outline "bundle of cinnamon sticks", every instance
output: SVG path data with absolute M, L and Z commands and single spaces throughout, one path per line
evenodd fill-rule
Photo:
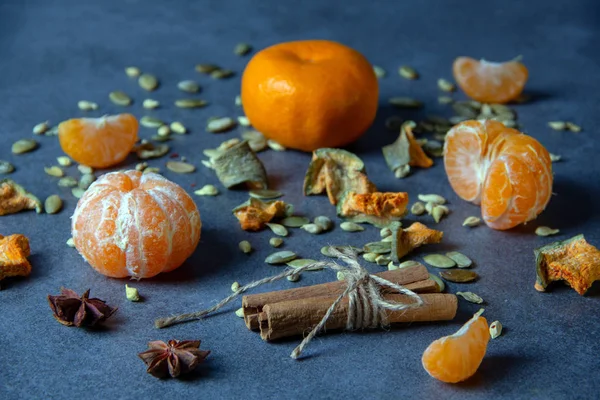
M 347 287 L 343 280 L 323 284 L 259 294 L 244 296 L 242 302 L 245 324 L 250 329 L 259 331 L 262 339 L 271 340 L 305 334 L 318 324 L 336 299 Z M 418 293 L 423 301 L 422 306 L 399 311 L 386 311 L 389 323 L 437 321 L 454 319 L 457 308 L 457 299 L 455 295 L 439 293 L 439 287 L 429 276 L 427 269 L 421 264 L 415 266 L 374 274 L 382 278 Z M 326 330 L 342 329 L 346 326 L 348 307 L 348 299 L 344 298 L 325 325 Z M 383 296 L 387 301 L 410 303 L 415 301 L 413 298 L 384 289 Z

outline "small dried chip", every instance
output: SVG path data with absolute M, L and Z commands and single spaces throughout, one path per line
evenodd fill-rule
M 376 263 L 376 260 L 379 255 L 380 254 L 372 253 L 364 253 L 362 256 L 365 261 L 373 263 Z
M 0 216 L 16 213 L 25 210 L 31 210 L 35 209 L 37 213 L 42 213 L 42 204 L 40 200 L 15 182 L 9 179 L 0 180 Z
M 476 294 L 472 292 L 458 292 L 455 294 L 462 297 L 466 300 L 472 303 L 478 304 L 482 304 L 484 301 L 481 297 Z
M 166 137 L 170 135 L 171 134 L 171 130 L 169 126 L 165 125 L 163 125 L 159 127 L 157 131 L 157 135 L 160 137 Z
M 406 209 L 408 202 L 408 194 L 401 192 L 397 193 L 387 192 L 385 193 L 377 192 L 358 194 L 348 190 L 340 199 L 337 205 L 337 211 L 339 215 L 355 222 L 361 223 L 365 222 L 380 227 L 387 226 L 390 222 L 398 220 L 406 214 Z
M 501 335 L 503 328 L 502 324 L 499 321 L 495 321 L 490 324 L 489 329 L 491 339 L 494 339 Z
M 245 116 L 238 116 L 237 119 L 238 124 L 241 126 L 247 127 L 251 126 L 250 120 Z
M 79 181 L 78 186 L 86 191 L 96 179 L 97 178 L 93 175 L 95 174 L 89 174 L 87 173 L 82 175 Z
M 160 105 L 159 101 L 152 99 L 148 98 L 143 101 L 143 108 L 148 109 L 155 109 L 159 107 Z
M 79 187 L 75 187 L 71 189 L 72 195 L 76 198 L 81 198 L 85 192 L 85 189 L 83 189 Z
M 9 174 L 13 172 L 14 172 L 15 169 L 13 165 L 10 163 L 6 161 L 0 160 L 0 174 Z
M 465 283 L 474 281 L 478 278 L 478 274 L 473 271 L 460 269 L 455 269 L 453 270 L 443 271 L 439 273 L 441 277 L 448 281 L 459 283 Z
M 195 191 L 194 192 L 195 195 L 202 196 L 215 196 L 219 194 L 219 191 L 214 185 L 208 184 L 202 187 L 202 188 Z

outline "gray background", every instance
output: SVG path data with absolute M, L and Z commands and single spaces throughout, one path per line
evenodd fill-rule
M 0 396 L 4 398 L 132 398 L 189 396 L 207 398 L 458 398 L 597 398 L 599 361 L 598 285 L 584 298 L 559 283 L 547 294 L 536 293 L 533 248 L 583 232 L 590 243 L 599 244 L 597 199 L 600 195 L 597 173 L 599 147 L 595 138 L 600 106 L 598 2 L 588 1 L 310 1 L 31 1 L 3 0 L 0 4 L 0 158 L 13 162 L 18 170 L 10 176 L 42 198 L 57 192 L 65 199 L 65 208 L 59 215 L 36 215 L 32 211 L 0 218 L 0 234 L 23 233 L 31 239 L 33 272 L 29 278 L 6 280 L 0 293 Z M 479 306 L 460 301 L 459 316 L 450 323 L 416 324 L 382 332 L 330 334 L 314 340 L 301 362 L 287 357 L 299 340 L 265 343 L 233 314 L 239 303 L 208 319 L 159 331 L 152 328 L 154 318 L 207 307 L 227 295 L 234 279 L 244 283 L 280 271 L 261 262 L 269 252 L 269 232 L 243 233 L 229 210 L 246 199 L 244 192 L 223 190 L 217 198 L 194 197 L 203 217 L 202 239 L 195 254 L 177 271 L 135 284 L 146 301 L 132 304 L 124 298 L 124 280 L 109 279 L 94 272 L 75 251 L 65 245 L 76 200 L 42 170 L 62 154 L 56 137 L 39 137 L 40 149 L 20 157 L 9 153 L 12 141 L 30 137 L 33 125 L 47 119 L 54 123 L 83 114 L 75 106 L 80 99 L 97 101 L 101 108 L 92 116 L 124 111 L 107 100 L 109 91 L 121 89 L 133 96 L 136 103 L 126 110 L 140 117 L 145 114 L 140 102 L 146 97 L 158 98 L 165 106 L 151 113 L 169 121 L 182 120 L 192 131 L 171 141 L 172 149 L 199 166 L 191 175 L 164 174 L 190 191 L 208 183 L 219 184 L 214 174 L 200 164 L 203 150 L 235 136 L 237 132 L 215 135 L 203 131 L 208 117 L 241 115 L 233 100 L 239 89 L 239 78 L 247 59 L 231 54 L 235 44 L 244 40 L 259 49 L 284 40 L 330 38 L 354 47 L 389 72 L 380 83 L 381 106 L 376 122 L 363 138 L 348 148 L 364 158 L 370 177 L 381 190 L 441 194 L 449 198 L 452 214 L 437 226 L 445 232 L 443 244 L 427 247 L 413 257 L 435 251 L 460 250 L 474 259 L 481 279 L 472 285 L 449 284 L 450 291 L 471 290 L 486 298 L 486 318 L 503 322 L 506 332 L 492 343 L 478 373 L 466 383 L 448 386 L 429 377 L 421 366 L 420 355 L 432 340 L 454 332 Z M 431 170 L 419 170 L 405 180 L 396 180 L 386 166 L 379 149 L 396 138 L 382 126 L 384 119 L 396 112 L 386 106 L 386 98 L 396 95 L 415 96 L 427 104 L 417 113 L 398 113 L 405 118 L 420 118 L 430 114 L 451 115 L 446 107 L 437 104 L 437 78 L 451 78 L 451 62 L 460 54 L 505 61 L 521 53 L 531 75 L 526 89 L 533 101 L 516 107 L 523 129 L 565 160 L 555 165 L 555 195 L 539 220 L 505 233 L 482 226 L 471 230 L 459 226 L 466 216 L 478 213 L 478 208 L 461 200 L 450 190 L 439 158 Z M 160 381 L 145 373 L 145 366 L 137 357 L 149 340 L 198 339 L 213 353 L 196 373 L 182 380 Z M 104 329 L 94 331 L 64 327 L 53 320 L 45 298 L 63 286 L 91 293 L 120 308 Z M 303 198 L 300 187 L 310 155 L 269 151 L 261 154 L 272 183 L 304 216 L 336 215 L 325 197 Z M 378 230 L 371 227 L 359 235 L 336 230 L 316 237 L 295 229 L 284 247 L 314 259 L 322 245 L 344 243 L 360 245 L 378 238 Z M 170 105 L 180 95 L 175 85 L 181 79 L 197 79 L 205 88 L 200 96 L 212 102 L 205 110 L 185 111 Z M 160 77 L 161 89 L 148 97 L 122 70 L 133 64 Z M 213 62 L 235 70 L 239 75 L 227 81 L 214 81 L 193 71 L 195 63 Z M 306 274 L 299 283 L 282 282 L 260 289 L 266 291 L 334 280 L 331 272 Z M 580 134 L 550 131 L 546 122 L 559 119 L 573 120 L 585 128 Z M 422 78 L 413 82 L 398 78 L 396 68 L 403 64 L 415 66 Z M 561 229 L 560 235 L 549 239 L 532 234 L 540 223 Z M 248 257 L 237 250 L 238 241 L 249 239 L 257 251 Z M 141 127 L 140 137 L 150 137 L 154 132 Z M 164 168 L 166 158 L 149 163 Z M 122 167 L 136 165 L 133 156 Z M 75 166 L 68 173 L 77 176 Z

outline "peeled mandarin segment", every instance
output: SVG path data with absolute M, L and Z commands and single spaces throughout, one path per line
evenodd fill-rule
M 134 116 L 127 114 L 97 118 L 87 118 L 73 119 L 63 122 L 59 126 L 59 140 L 63 151 L 76 161 L 82 164 L 98 168 L 106 168 L 117 164 L 125 159 L 137 141 L 138 123 Z
M 483 60 L 479 61 L 469 57 L 459 57 L 454 61 L 453 68 L 453 73 L 456 81 L 463 91 L 470 97 L 476 100 L 487 103 L 505 103 L 517 98 L 522 92 L 528 77 L 528 70 L 524 65 L 516 61 L 512 61 L 501 63 L 490 62 Z
M 456 383 L 465 380 L 474 375 L 481 363 L 485 355 L 490 337 L 486 318 L 476 315 L 459 330 L 455 334 L 441 338 L 431 343 L 425 351 L 422 357 L 422 364 L 426 371 L 433 377 L 444 382 L 451 383 Z

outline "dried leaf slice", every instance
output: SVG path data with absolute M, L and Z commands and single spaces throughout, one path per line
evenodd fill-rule
M 41 213 L 43 208 L 42 203 L 37 197 L 30 193 L 20 185 L 9 179 L 0 180 L 0 216 L 16 213 L 25 210 L 35 209 L 37 213 Z
M 392 192 L 374 192 L 361 194 L 350 191 L 344 194 L 340 199 L 337 206 L 338 215 L 345 217 L 354 222 L 360 223 L 367 222 L 379 227 L 387 226 L 390 222 L 398 220 L 407 214 L 408 194 L 403 192 L 394 193 Z
M 267 189 L 267 176 L 266 171 L 262 163 L 256 156 L 249 146 L 247 141 L 242 141 L 228 149 L 218 156 L 211 160 L 218 178 L 225 187 L 231 188 L 241 184 L 245 184 L 255 189 Z
M 392 251 L 391 253 L 393 262 L 399 262 L 399 260 L 416 248 L 426 244 L 438 243 L 442 240 L 443 232 L 427 228 L 424 224 L 417 222 L 414 223 L 406 229 L 401 229 L 401 225 L 394 221 L 390 226 L 392 233 Z
M 234 215 L 238 218 L 240 225 L 243 230 L 249 230 L 254 231 L 259 230 L 265 227 L 266 223 L 270 222 L 273 218 L 289 216 L 293 213 L 293 207 L 290 205 L 280 200 L 265 202 L 255 198 L 248 198 L 250 199 L 233 210 Z
M 537 276 L 535 287 L 539 291 L 545 291 L 546 287 L 552 282 L 562 280 L 566 281 L 578 294 L 583 295 L 592 285 L 595 281 L 600 279 L 600 250 L 588 243 L 582 234 L 566 240 L 552 243 L 534 250 L 536 258 Z

